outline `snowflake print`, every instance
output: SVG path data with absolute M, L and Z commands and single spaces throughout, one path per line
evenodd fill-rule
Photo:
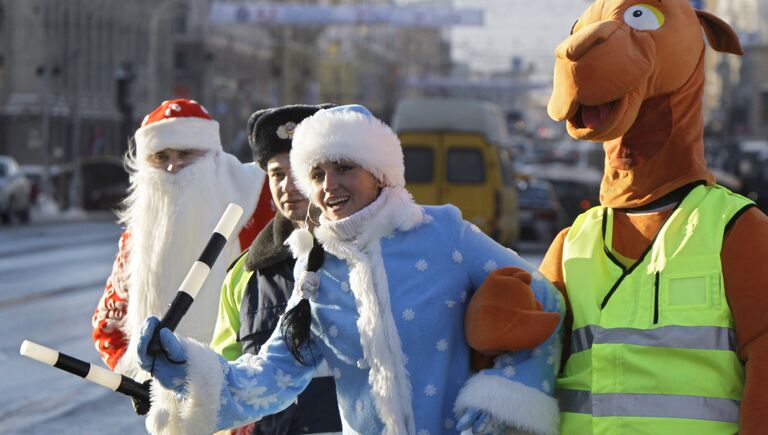
M 409 308 L 404 310 L 402 314 L 402 318 L 406 321 L 410 321 L 414 319 L 415 317 L 415 311 Z
M 276 395 L 263 396 L 267 389 L 264 387 L 253 386 L 253 385 L 248 388 L 232 389 L 234 388 L 229 389 L 230 393 L 236 401 L 245 403 L 255 409 L 268 408 L 272 403 L 277 403 L 277 399 Z
M 462 303 L 465 302 L 466 302 L 467 297 L 467 293 L 468 292 L 464 291 L 460 293 L 460 299 Z
M 558 352 L 552 351 L 551 351 L 546 361 L 548 365 L 555 365 L 559 360 L 557 353 Z M 554 346 L 550 348 L 554 348 Z
M 437 389 L 435 385 L 431 384 L 428 384 L 424 389 L 424 394 L 429 397 L 430 397 L 434 396 L 437 392 Z
M 509 365 L 504 368 L 503 372 L 505 377 L 512 377 L 516 374 L 516 370 L 513 366 Z
M 511 355 L 507 354 L 505 354 L 500 357 L 499 358 L 499 362 L 503 364 L 507 364 L 510 365 L 514 364 L 514 359 Z
M 333 371 L 333 375 L 336 380 L 341 379 L 342 375 L 342 373 L 340 369 L 338 368 L 334 368 Z
M 459 264 L 463 262 L 463 255 L 458 250 L 454 250 L 451 257 L 453 262 Z
M 424 429 L 422 429 L 416 434 L 419 435 L 431 435 L 431 434 L 428 430 Z
M 495 261 L 491 260 L 488 260 L 484 265 L 483 270 L 489 273 L 494 271 L 498 269 L 498 265 Z
M 178 387 L 184 385 L 185 381 L 185 379 L 184 377 L 181 377 L 177 378 L 173 378 L 172 380 L 172 384 L 176 387 Z
M 263 361 L 252 354 L 242 354 L 233 364 L 237 367 L 245 370 L 248 375 L 252 377 L 263 372 L 263 368 L 262 365 Z
M 331 337 L 337 337 L 339 333 L 338 328 L 336 325 L 331 325 L 328 332 Z
M 447 300 L 446 299 L 445 304 L 448 308 L 452 308 L 455 307 L 456 303 L 456 301 L 451 300 Z
M 549 382 L 547 381 L 543 381 L 542 385 L 542 389 L 546 392 L 550 392 L 551 387 Z
M 423 272 L 427 270 L 428 268 L 428 264 L 426 260 L 422 259 L 421 259 L 416 262 L 415 267 L 418 271 Z
M 351 291 L 350 290 L 350 286 L 348 282 L 342 282 L 340 285 L 342 291 L 347 292 Z
M 448 348 L 448 341 L 444 339 L 440 339 L 436 344 L 436 349 L 440 352 L 445 352 Z
M 283 372 L 282 370 L 278 370 L 277 374 L 275 376 L 276 381 L 279 387 L 281 388 L 285 388 L 291 385 L 292 381 L 292 376 Z

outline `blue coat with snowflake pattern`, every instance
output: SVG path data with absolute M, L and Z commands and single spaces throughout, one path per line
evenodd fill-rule
M 538 348 L 500 356 L 494 367 L 475 374 L 469 369 L 470 352 L 464 336 L 464 313 L 468 301 L 490 272 L 504 266 L 520 267 L 533 273 L 532 290 L 545 310 L 563 313 L 564 305 L 558 291 L 516 253 L 495 243 L 475 226 L 463 220 L 454 206 L 420 207 L 390 191 L 380 197 L 377 210 L 354 241 L 345 241 L 321 227 L 315 233 L 327 252 L 322 268 L 318 271 L 320 286 L 310 298 L 312 316 L 311 345 L 304 349 L 305 361 L 326 361 L 334 374 L 345 433 L 411 433 L 420 435 L 454 433 L 458 414 L 470 407 L 486 410 L 493 418 L 535 433 L 557 433 L 558 406 L 552 394 L 560 357 L 560 328 Z M 278 328 L 257 356 L 246 355 L 229 364 L 185 341 L 189 363 L 189 397 L 169 396 L 173 404 L 153 404 L 153 413 L 169 406 L 197 411 L 199 405 L 213 421 L 181 422 L 181 426 L 205 431 L 238 426 L 287 407 L 313 378 L 314 365 L 299 365 L 289 351 Z M 295 292 L 288 306 L 299 302 Z M 207 400 L 192 397 L 196 395 L 209 395 Z M 166 420 L 154 429 L 163 430 Z

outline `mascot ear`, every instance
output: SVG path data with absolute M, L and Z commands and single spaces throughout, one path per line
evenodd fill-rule
M 740 44 L 738 37 L 730 25 L 721 19 L 708 12 L 696 9 L 696 13 L 703 28 L 710 45 L 714 50 L 739 55 L 743 55 L 744 53 Z

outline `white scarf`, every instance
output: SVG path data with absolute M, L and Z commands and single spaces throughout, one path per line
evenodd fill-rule
M 365 360 L 369 367 L 369 383 L 374 403 L 385 426 L 384 434 L 414 434 L 415 430 L 411 402 L 411 389 L 400 339 L 391 310 L 388 282 L 381 253 L 380 242 L 381 238 L 396 231 L 409 231 L 427 220 L 427 216 L 422 208 L 414 203 L 410 193 L 402 187 L 385 187 L 373 203 L 349 217 L 335 222 L 322 218 L 315 234 L 327 252 L 346 261 L 349 268 L 350 287 L 355 299 L 359 314 L 357 324 Z

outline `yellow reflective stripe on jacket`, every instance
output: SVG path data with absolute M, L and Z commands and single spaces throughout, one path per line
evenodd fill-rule
M 683 428 L 695 430 L 697 435 L 737 432 L 739 402 L 743 389 L 744 369 L 737 356 L 733 317 L 725 296 L 720 255 L 724 230 L 730 219 L 751 202 L 720 187 L 702 185 L 692 189 L 669 217 L 650 246 L 635 264 L 626 267 L 612 255 L 613 210 L 597 206 L 578 217 L 565 239 L 563 251 L 563 272 L 573 315 L 570 355 L 558 380 L 559 395 L 563 409 L 561 428 L 564 433 L 676 433 Z

